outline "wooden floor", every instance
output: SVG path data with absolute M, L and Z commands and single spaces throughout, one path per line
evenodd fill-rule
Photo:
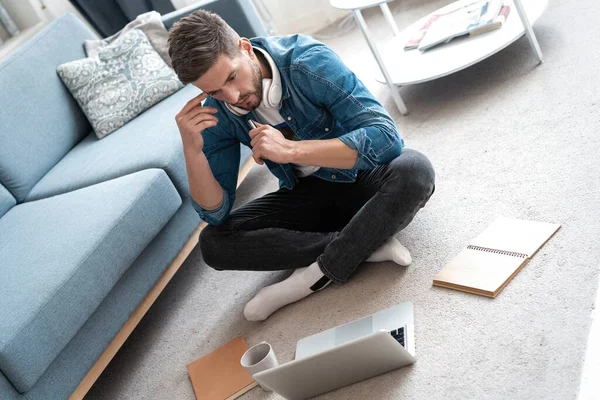
M 195 247 L 198 242 L 199 234 L 206 225 L 203 221 L 190 237 L 176 257 L 144 299 L 138 306 L 125 324 L 121 329 L 84 378 L 69 398 L 70 400 L 83 399 L 87 393 L 136 327 L 169 282 Z M 248 174 L 255 162 L 251 157 L 242 167 L 239 174 L 237 186 L 239 186 Z

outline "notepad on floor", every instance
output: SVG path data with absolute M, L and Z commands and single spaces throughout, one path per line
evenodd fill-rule
M 559 228 L 559 224 L 530 221 L 501 217 L 492 223 L 483 233 L 478 236 L 465 248 L 443 269 L 434 277 L 433 285 L 491 297 L 495 297 Z
M 242 337 L 237 337 L 216 350 L 193 362 L 187 365 L 188 372 L 197 400 L 232 400 L 242 395 L 257 385 L 257 384 L 245 369 L 241 366 L 240 362 L 241 358 L 247 349 L 247 345 Z

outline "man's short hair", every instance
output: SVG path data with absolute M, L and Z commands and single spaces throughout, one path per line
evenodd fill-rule
M 187 84 L 196 81 L 214 65 L 221 55 L 226 55 L 232 58 L 239 54 L 239 42 L 240 36 L 217 14 L 203 10 L 198 10 L 175 23 L 170 30 L 168 39 L 169 49 L 169 55 L 172 61 L 172 66 L 182 83 Z

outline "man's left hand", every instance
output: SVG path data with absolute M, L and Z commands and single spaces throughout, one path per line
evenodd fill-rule
M 254 160 L 259 164 L 264 164 L 264 159 L 269 160 L 277 163 L 284 164 L 292 162 L 292 158 L 294 153 L 294 142 L 285 138 L 281 132 L 269 125 L 260 124 L 255 122 L 256 128 L 249 132 Z

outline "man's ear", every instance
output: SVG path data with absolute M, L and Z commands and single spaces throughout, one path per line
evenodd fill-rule
M 239 47 L 241 52 L 247 55 L 250 59 L 254 59 L 256 57 L 254 53 L 252 45 L 248 38 L 242 37 L 239 41 Z

